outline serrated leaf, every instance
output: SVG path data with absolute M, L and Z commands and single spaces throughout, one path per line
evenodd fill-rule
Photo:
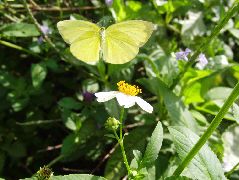
M 133 154 L 135 159 L 138 163 L 142 160 L 142 153 L 138 150 L 133 150 Z
M 43 64 L 33 64 L 31 68 L 31 74 L 33 87 L 38 88 L 39 88 L 46 77 L 47 73 L 47 69 L 45 65 Z
M 165 178 L 165 180 L 190 180 L 192 179 L 184 176 L 173 176 Z
M 192 160 L 188 166 L 187 169 L 191 178 L 201 180 L 209 179 L 214 180 L 224 180 L 226 179 L 223 173 L 223 170 L 221 166 L 220 162 L 216 156 L 208 146 L 206 143 Z M 180 159 L 184 159 L 189 152 L 199 139 L 198 135 L 197 135 L 189 129 L 185 127 L 179 126 L 172 126 L 174 127 L 169 127 L 169 131 L 172 136 L 173 136 L 173 140 L 176 147 L 176 151 L 178 152 Z
M 152 135 L 149 141 L 145 152 L 142 160 L 139 167 L 140 169 L 146 167 L 147 167 L 153 164 L 156 160 L 158 156 L 159 151 L 160 151 L 163 139 L 163 130 L 161 122 L 158 122 L 158 123 L 152 134 Z
M 238 125 L 239 123 L 239 106 L 235 103 L 233 103 L 231 110 L 232 108 L 232 115 L 236 121 Z
M 53 180 L 106 180 L 104 177 L 96 176 L 88 174 L 71 174 L 70 175 L 58 176 L 54 176 L 50 178 Z
M 226 171 L 230 171 L 239 161 L 239 137 L 239 126 L 237 126 L 235 125 L 230 127 L 223 133 L 222 138 L 224 147 L 223 160 L 223 169 Z

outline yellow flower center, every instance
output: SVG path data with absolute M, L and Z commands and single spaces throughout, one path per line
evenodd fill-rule
M 131 85 L 127 83 L 124 82 L 126 81 L 120 81 L 117 83 L 118 89 L 119 91 L 123 93 L 128 95 L 135 96 L 140 93 L 142 93 L 142 91 L 139 87 L 135 85 Z

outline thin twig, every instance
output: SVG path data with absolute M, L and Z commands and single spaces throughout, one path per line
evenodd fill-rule
M 91 172 L 89 170 L 85 170 L 75 169 L 63 167 L 62 170 L 67 172 L 80 173 L 84 173 L 89 172 L 87 173 Z
M 124 129 L 131 129 L 137 127 L 142 126 L 146 123 L 142 122 L 138 122 L 138 123 L 131 124 L 124 126 Z
M 51 146 L 47 146 L 47 148 L 45 149 L 39 150 L 36 152 L 40 153 L 43 152 L 50 151 L 54 150 L 59 149 L 62 147 L 62 144 L 57 144 L 59 145 Z
M 28 13 L 31 19 L 40 33 L 49 45 L 60 55 L 60 51 L 56 48 L 54 44 L 49 38 L 42 30 L 40 25 L 35 18 L 32 13 L 26 1 L 27 0 L 23 0 L 23 2 L 24 6 Z
M 64 156 L 62 155 L 60 155 L 54 159 L 49 163 L 48 162 L 47 167 L 51 167 L 52 166 L 56 163 L 64 158 Z
M 30 8 L 34 11 L 53 11 L 51 12 L 58 11 L 73 11 L 88 10 L 93 10 L 101 8 L 101 7 L 86 6 L 82 7 L 61 7 L 61 8 L 53 6 L 54 7 L 45 7 L 41 6 L 35 7 L 37 6 L 31 6 Z
M 107 160 L 116 149 L 118 147 L 119 143 L 117 143 L 103 158 L 92 171 L 91 174 L 92 174 L 97 170 L 98 170 L 103 163 Z
M 66 11 L 64 12 L 70 11 L 74 12 L 75 11 L 88 10 L 92 10 L 104 8 L 104 7 L 85 6 L 79 7 L 65 7 L 49 6 L 41 6 L 39 5 L 35 2 L 31 0 L 29 0 L 31 4 L 32 5 L 28 5 L 29 8 L 33 11 L 42 11 L 49 12 L 62 11 Z M 19 4 L 9 4 L 9 6 L 20 10 L 21 9 L 25 7 Z

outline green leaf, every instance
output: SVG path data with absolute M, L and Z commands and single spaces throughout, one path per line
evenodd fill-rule
M 115 100 L 117 99 L 113 99 L 104 103 L 106 111 L 108 112 L 109 116 L 114 117 L 117 119 L 121 118 L 120 117 L 120 109 L 117 101 Z
M 192 179 L 184 176 L 173 176 L 165 178 L 165 180 L 190 180 Z
M 62 118 L 64 122 L 65 126 L 71 130 L 75 131 L 80 129 L 82 124 L 82 121 L 78 114 L 70 111 L 71 110 L 64 109 L 62 113 Z
M 239 29 L 238 29 L 233 28 L 229 29 L 229 31 L 235 38 L 239 39 Z
M 142 152 L 144 150 L 146 141 L 146 136 L 150 131 L 151 129 L 144 127 L 139 127 L 129 132 L 131 133 L 124 137 L 124 142 L 125 150 L 127 157 L 127 158 L 130 163 L 134 156 L 133 155 L 133 150 L 137 150 Z M 119 146 L 117 148 L 111 156 L 109 160 L 107 162 L 104 175 L 107 179 L 111 179 L 118 180 L 126 174 L 126 171 L 125 166 L 122 159 L 122 154 Z
M 138 150 L 133 150 L 134 159 L 136 160 L 138 164 L 139 164 L 142 159 L 142 153 Z
M 140 79 L 139 82 L 144 85 L 145 89 L 146 88 L 153 93 L 157 95 L 159 99 L 163 98 L 164 103 L 169 114 L 171 122 L 171 125 L 180 125 L 185 126 L 191 129 L 195 132 L 197 132 L 197 127 L 196 122 L 189 110 L 185 106 L 180 98 L 177 96 L 168 88 L 166 84 L 157 78 L 153 78 L 149 79 Z
M 74 156 L 72 155 L 75 154 L 82 144 L 86 143 L 87 139 L 91 137 L 95 132 L 95 127 L 96 129 L 94 122 L 91 120 L 86 120 L 82 125 L 82 126 L 78 132 L 75 132 L 68 135 L 63 141 L 63 142 L 61 150 L 61 155 L 64 157 L 69 159 L 70 156 Z
M 142 160 L 139 167 L 140 169 L 146 167 L 147 167 L 153 164 L 156 160 L 158 156 L 159 152 L 160 151 L 163 139 L 163 130 L 161 122 L 158 122 L 158 123 L 154 131 L 153 132 L 148 144 Z
M 235 125 L 230 127 L 223 133 L 222 138 L 224 147 L 223 160 L 223 167 L 225 171 L 230 171 L 239 161 L 239 137 L 239 126 Z
M 70 175 L 58 176 L 52 176 L 51 175 L 50 180 L 108 180 L 103 177 L 97 176 L 96 176 L 88 174 L 68 174 Z M 37 180 L 37 178 L 36 177 L 32 177 L 32 178 L 19 179 L 22 180 Z
M 208 146 L 206 143 L 192 160 L 190 163 L 187 168 L 188 176 L 191 178 L 201 180 L 210 179 L 215 180 L 222 179 L 220 180 L 226 179 L 223 173 L 223 170 L 221 166 L 220 162 L 216 156 Z M 169 131 L 172 136 L 173 136 L 173 140 L 176 147 L 176 151 L 178 152 L 180 159 L 184 159 L 192 148 L 195 145 L 199 138 L 196 134 L 189 129 L 185 127 L 179 126 L 172 126 L 174 127 L 169 127 Z
M 61 99 L 58 103 L 61 107 L 66 109 L 73 110 L 79 110 L 82 106 L 82 104 L 71 97 L 65 97 Z
M 80 142 L 80 140 L 77 134 L 73 133 L 69 135 L 63 140 L 61 151 L 61 154 L 66 157 L 69 156 L 76 151 L 76 148 L 77 146 Z
M 228 87 L 217 87 L 210 89 L 206 95 L 207 96 L 205 96 L 207 100 L 216 100 L 220 99 L 224 100 L 227 99 L 228 95 L 229 96 L 233 89 Z
M 113 7 L 111 10 L 112 14 L 116 21 L 121 22 L 119 21 L 123 21 L 126 17 L 126 15 L 125 6 L 123 0 L 114 0 L 113 3 L 112 7 Z
M 107 180 L 103 177 L 101 177 L 88 174 L 71 174 L 69 175 L 59 176 L 55 176 L 51 177 L 51 180 Z
M 33 87 L 38 88 L 40 87 L 46 77 L 47 73 L 47 69 L 45 65 L 43 64 L 33 64 L 31 68 L 31 72 L 32 80 Z
M 238 125 L 239 123 L 239 106 L 235 103 L 233 103 L 232 110 L 232 114 L 237 123 Z
M 20 23 L 12 23 L 14 24 L 10 24 L 4 25 L 1 29 L 0 27 L 0 31 L 3 35 L 13 37 L 26 37 L 39 36 L 40 34 L 38 30 L 37 29 L 34 24 Z
M 188 14 L 188 19 L 182 20 L 179 22 L 182 24 L 182 28 L 181 30 L 183 41 L 187 47 L 190 44 L 188 43 L 192 43 L 196 35 L 197 36 L 202 36 L 205 32 L 206 34 L 206 27 L 203 21 L 203 16 L 202 12 L 195 12 L 189 11 Z
M 115 135 L 113 134 L 105 134 L 104 136 L 111 138 L 116 139 Z
M 203 96 L 207 93 L 209 88 L 212 86 L 216 76 L 219 73 L 211 73 L 211 71 L 209 70 L 197 70 L 191 69 L 187 72 L 186 72 L 184 77 L 182 81 L 183 81 L 184 87 L 182 88 L 183 90 L 183 95 L 185 99 L 184 102 L 187 104 L 193 103 L 197 103 L 204 102 L 204 100 Z

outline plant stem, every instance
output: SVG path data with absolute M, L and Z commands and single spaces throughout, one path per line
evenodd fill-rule
M 48 162 L 47 167 L 50 167 L 59 161 L 63 159 L 64 156 L 62 155 L 60 155 L 54 159 L 49 163 Z
M 120 118 L 120 138 L 122 141 L 122 135 L 123 131 L 122 133 L 123 129 L 123 121 L 124 111 L 124 107 L 121 107 Z
M 17 50 L 25 52 L 31 55 L 40 59 L 42 59 L 39 55 L 31 51 L 20 46 L 6 41 L 0 40 L 0 44 L 4 45 L 11 48 L 17 49 Z
M 122 134 L 123 128 L 123 123 L 124 111 L 124 107 L 121 107 L 120 120 L 120 138 L 117 134 L 115 130 L 114 133 L 114 134 L 116 138 L 117 139 L 119 144 L 121 148 L 122 155 L 123 157 L 124 163 L 126 167 L 128 174 L 129 175 L 131 174 L 131 170 L 129 165 L 125 151 L 123 141 L 123 132 Z
M 226 177 L 229 178 L 232 173 L 237 169 L 238 166 L 239 168 L 239 161 L 230 171 L 226 173 Z
M 238 96 L 239 94 L 239 82 L 238 82 L 231 93 L 226 101 L 221 108 L 218 113 L 213 120 L 210 125 L 207 129 L 194 146 L 190 151 L 182 162 L 177 168 L 173 174 L 173 175 L 178 176 L 180 175 L 185 168 L 191 161 L 194 157 L 199 151 L 209 138 L 219 125 L 221 122 L 224 116 L 228 111 L 231 106 Z
M 236 0 L 230 9 L 229 9 L 224 17 L 214 29 L 211 33 L 211 35 L 207 37 L 207 39 L 203 42 L 202 43 L 196 51 L 191 57 L 188 62 L 185 66 L 182 72 L 174 79 L 172 84 L 170 87 L 170 89 L 174 89 L 174 88 L 187 71 L 195 62 L 196 64 L 196 59 L 201 52 L 205 52 L 204 51 L 213 39 L 219 34 L 221 30 L 226 24 L 233 15 L 238 12 L 239 8 L 239 0 Z

